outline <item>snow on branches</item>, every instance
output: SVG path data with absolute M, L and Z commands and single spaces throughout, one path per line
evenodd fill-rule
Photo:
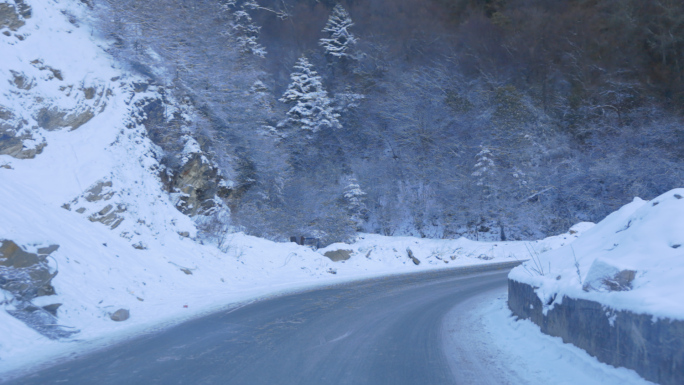
M 261 27 L 254 23 L 248 11 L 261 8 L 254 0 L 247 0 L 238 7 L 235 1 L 229 1 L 225 6 L 226 9 L 233 9 L 232 16 L 231 27 L 240 51 L 245 54 L 252 54 L 259 57 L 265 57 L 267 53 L 265 48 L 258 42 Z
M 348 51 L 351 46 L 357 42 L 356 38 L 347 30 L 354 25 L 347 11 L 338 3 L 333 9 L 325 26 L 322 31 L 328 35 L 328 38 L 321 38 L 319 43 L 325 50 L 325 54 L 338 58 L 342 58 L 351 57 Z
M 476 162 L 472 176 L 476 178 L 476 185 L 481 187 L 484 191 L 487 198 L 493 194 L 493 188 L 495 177 L 496 166 L 493 160 L 493 155 L 489 147 L 480 145 L 480 152 L 476 156 Z
M 301 57 L 294 66 L 295 71 L 291 75 L 291 82 L 280 101 L 289 104 L 294 104 L 287 114 L 290 122 L 301 128 L 312 132 L 316 132 L 325 127 L 336 128 L 340 126 L 338 119 L 340 115 L 335 113 L 329 97 L 322 84 L 322 79 L 305 57 Z
M 362 231 L 363 223 L 367 220 L 368 210 L 364 202 L 367 194 L 362 190 L 358 182 L 355 178 L 352 177 L 347 180 L 347 185 L 344 190 L 343 195 L 346 202 L 346 208 L 351 220 L 354 224 L 357 231 Z

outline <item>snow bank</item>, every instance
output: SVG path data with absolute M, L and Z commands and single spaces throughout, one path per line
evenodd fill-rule
M 564 295 L 572 298 L 593 300 L 617 310 L 626 310 L 641 314 L 651 314 L 657 317 L 684 320 L 684 303 L 681 299 L 681 293 L 684 288 L 681 278 L 684 274 L 684 204 L 684 189 L 674 189 L 648 202 L 638 198 L 607 217 L 570 245 L 538 255 L 533 255 L 534 259 L 511 271 L 509 278 L 538 287 L 537 293 L 543 303 L 548 303 L 554 296 L 560 301 Z

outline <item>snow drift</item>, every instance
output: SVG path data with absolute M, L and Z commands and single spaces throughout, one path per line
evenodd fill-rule
M 684 320 L 684 304 L 681 300 L 682 280 L 684 273 L 684 203 L 684 189 L 674 189 L 650 201 L 645 201 L 638 198 L 607 217 L 572 243 L 561 248 L 537 255 L 531 255 L 531 260 L 511 272 L 508 278 L 534 286 L 542 303 L 553 305 L 553 297 L 562 302 L 563 296 L 596 301 L 615 310 L 625 310 L 640 314 L 650 314 L 658 318 Z

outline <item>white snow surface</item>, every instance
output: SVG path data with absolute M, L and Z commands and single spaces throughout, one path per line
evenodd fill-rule
M 495 290 L 469 299 L 453 308 L 445 318 L 442 330 L 447 356 L 454 371 L 463 381 L 485 385 L 519 384 L 534 385 L 545 385 L 549 384 L 562 385 L 622 385 L 626 384 L 641 385 L 654 384 L 642 378 L 632 370 L 624 368 L 617 368 L 600 362 L 583 350 L 571 344 L 564 343 L 560 337 L 553 337 L 542 333 L 537 325 L 528 320 L 521 320 L 511 314 L 506 302 L 507 296 L 505 291 Z M 478 368 L 472 374 L 463 368 Z M 464 351 L 458 347 L 468 347 Z
M 684 188 L 669 191 L 650 201 L 635 198 L 632 202 L 624 206 L 584 233 L 574 243 L 541 254 L 536 258 L 512 270 L 509 277 L 520 282 L 528 283 L 539 288 L 535 290 L 544 304 L 555 294 L 560 302 L 563 296 L 597 301 L 616 310 L 626 310 L 636 313 L 653 315 L 657 318 L 684 320 L 684 303 L 682 299 L 684 268 Z M 618 272 L 625 270 L 636 271 L 630 290 L 614 291 L 599 287 L 603 278 L 611 278 Z M 587 283 L 594 289 L 582 290 Z M 539 273 L 543 268 L 543 275 Z

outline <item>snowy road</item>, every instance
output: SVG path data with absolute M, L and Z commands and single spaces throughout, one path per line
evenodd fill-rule
M 509 263 L 506 268 L 490 269 L 479 267 L 461 270 L 439 271 L 374 279 L 272 298 L 199 319 L 49 368 L 8 383 L 15 384 L 95 383 L 102 384 L 443 384 L 471 383 L 477 372 L 486 368 L 465 359 L 461 365 L 451 362 L 444 353 L 443 343 L 446 339 L 458 345 L 459 338 L 445 338 L 444 319 L 452 308 L 474 296 L 495 289 L 504 290 Z M 470 348 L 465 344 L 458 348 L 462 351 Z

